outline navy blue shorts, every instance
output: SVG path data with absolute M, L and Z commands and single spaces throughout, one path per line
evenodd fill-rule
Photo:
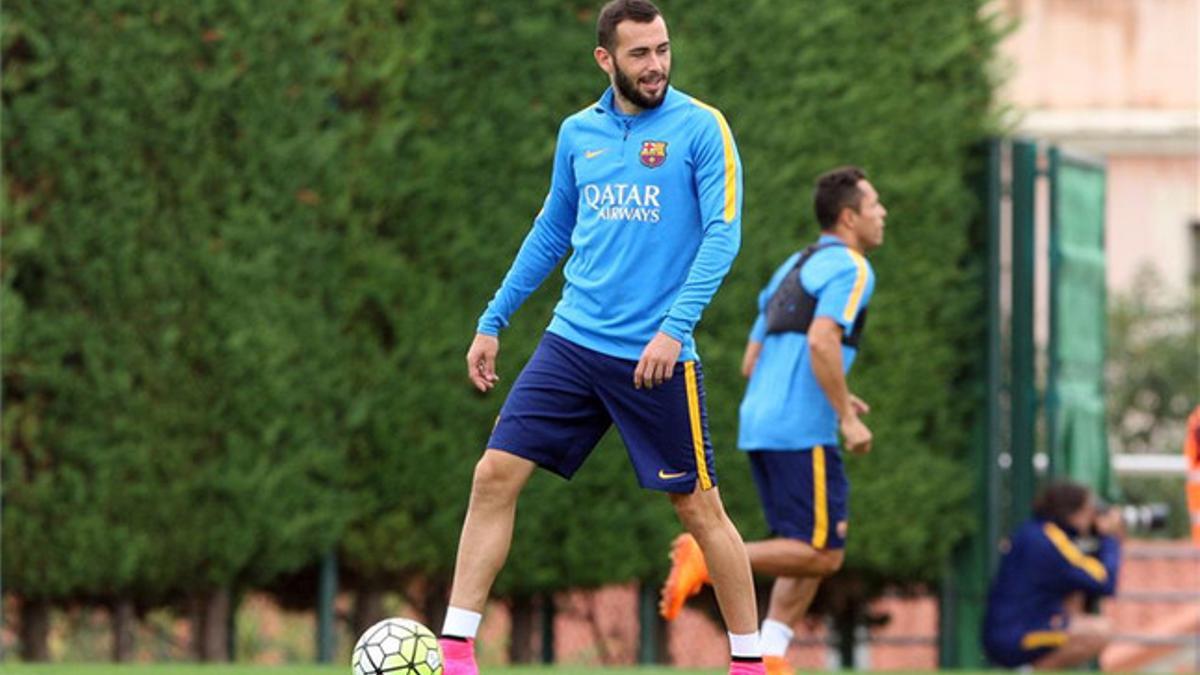
M 1066 644 L 1068 637 L 1067 628 L 1069 624 L 1069 617 L 1065 613 L 1054 615 L 1031 626 L 1021 627 L 1017 626 L 997 631 L 985 631 L 984 640 L 985 651 L 989 660 L 994 664 L 1007 668 L 1016 668 L 1033 663 Z
M 635 389 L 632 378 L 638 361 L 615 358 L 580 346 L 547 332 L 512 387 L 486 447 L 526 458 L 568 480 L 582 464 L 611 424 L 615 424 L 625 443 L 641 487 L 675 493 L 691 493 L 697 485 L 708 490 L 717 483 L 707 425 L 702 372 L 698 361 L 677 363 L 672 379 L 651 389 Z
M 836 446 L 817 446 L 810 449 L 791 451 L 749 451 L 752 474 L 760 496 L 767 522 L 774 536 L 801 540 L 820 550 L 844 548 L 848 523 L 848 505 L 849 485 L 842 462 L 841 453 Z

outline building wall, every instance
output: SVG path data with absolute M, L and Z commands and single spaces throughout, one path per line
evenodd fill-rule
M 1107 244 L 1109 255 L 1108 279 L 1110 288 L 1128 288 L 1138 271 L 1144 267 L 1155 268 L 1175 289 L 1185 284 L 1195 264 L 1188 223 L 1200 215 L 1200 163 L 1195 156 L 1185 157 L 1123 155 L 1108 158 L 1109 187 L 1107 198 Z
M 1058 143 L 1064 148 L 1105 158 L 1108 168 L 1107 239 L 1109 246 L 1108 285 L 1115 290 L 1127 289 L 1142 266 L 1151 265 L 1173 289 L 1183 290 L 1200 262 L 1193 259 L 1195 222 L 1200 221 L 1200 0 L 999 0 L 996 8 L 1019 23 L 1002 48 L 1008 79 L 1001 96 L 1014 110 L 1013 124 L 1021 134 Z
M 1200 4 L 1193 0 L 1008 0 L 1002 4 L 1004 12 L 1021 20 L 1020 27 L 1004 44 L 1004 53 L 1017 68 L 1006 89 L 1006 99 L 1022 107 L 1070 110 L 1136 108 L 1158 110 L 1182 110 L 1195 112 L 1200 94 L 1200 50 L 1197 46 L 1200 33 Z

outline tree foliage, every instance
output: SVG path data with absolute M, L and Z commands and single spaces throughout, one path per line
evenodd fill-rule
M 32 597 L 108 597 L 118 594 L 151 600 L 203 589 L 260 582 L 302 564 L 336 542 L 352 500 L 338 488 L 344 460 L 335 416 L 344 398 L 339 360 L 346 345 L 325 308 L 332 293 L 325 272 L 340 242 L 316 206 L 334 174 L 338 139 L 329 132 L 328 90 L 337 65 L 328 52 L 308 48 L 338 20 L 336 3 L 264 12 L 256 3 L 197 3 L 134 11 L 124 2 L 12 3 L 5 6 L 4 148 L 6 201 L 5 292 L 5 354 L 4 558 L 6 587 Z
M 1183 445 L 1187 417 L 1200 401 L 1200 294 L 1172 292 L 1157 274 L 1147 268 L 1138 275 L 1130 289 L 1114 298 L 1110 310 L 1107 378 L 1110 434 L 1119 452 L 1178 453 Z

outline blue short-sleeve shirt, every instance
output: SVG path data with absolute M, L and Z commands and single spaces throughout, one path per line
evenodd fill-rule
M 767 334 L 765 312 L 767 304 L 796 263 L 800 254 L 796 252 L 779 267 L 759 296 L 759 313 L 749 338 L 762 343 L 762 350 L 741 404 L 738 447 L 743 450 L 796 450 L 837 443 L 837 418 L 834 410 L 813 374 L 806 334 L 792 332 Z M 848 332 L 870 301 L 875 285 L 875 274 L 865 256 L 843 245 L 823 248 L 814 253 L 801 270 L 800 280 L 806 291 L 817 298 L 815 317 L 830 317 Z M 848 373 L 857 353 L 857 349 L 842 345 L 843 367 Z M 818 243 L 841 243 L 837 237 L 823 234 Z

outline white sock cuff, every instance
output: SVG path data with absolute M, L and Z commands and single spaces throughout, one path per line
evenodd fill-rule
M 467 638 L 471 639 L 475 638 L 482 618 L 481 613 L 454 607 L 448 607 L 441 635 Z
M 761 631 L 761 648 L 764 655 L 775 656 L 784 656 L 794 636 L 794 631 L 787 625 L 781 622 L 770 619 L 763 620 Z
M 759 633 L 755 632 L 747 634 L 735 634 L 730 632 L 728 633 L 731 649 L 731 655 L 735 657 L 743 657 L 750 658 L 761 657 L 762 653 L 760 643 Z

